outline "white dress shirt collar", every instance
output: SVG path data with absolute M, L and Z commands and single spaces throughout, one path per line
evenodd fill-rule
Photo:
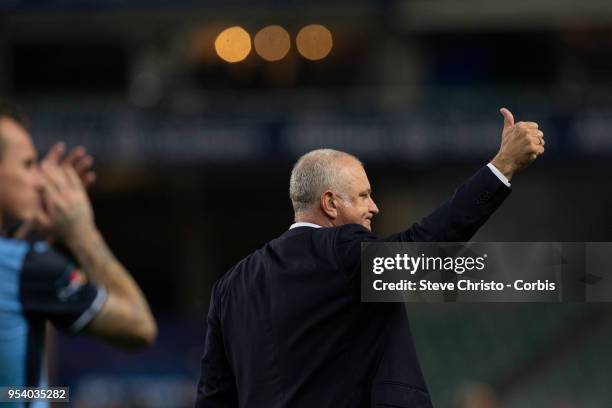
M 292 224 L 289 229 L 291 229 L 299 227 L 305 227 L 318 228 L 322 228 L 322 226 L 315 224 L 307 222 L 297 222 L 293 224 Z

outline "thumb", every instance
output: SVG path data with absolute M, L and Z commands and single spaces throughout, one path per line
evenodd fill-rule
M 506 108 L 501 108 L 500 111 L 504 118 L 504 129 L 514 126 L 514 118 L 512 113 Z

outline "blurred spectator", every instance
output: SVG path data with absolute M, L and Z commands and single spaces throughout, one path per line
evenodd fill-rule
M 495 393 L 492 387 L 483 383 L 471 383 L 473 384 L 466 385 L 460 392 L 457 405 L 458 408 L 497 408 L 497 401 Z

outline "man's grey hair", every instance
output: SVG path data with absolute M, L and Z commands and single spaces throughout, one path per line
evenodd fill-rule
M 305 154 L 299 158 L 292 170 L 290 180 L 289 193 L 293 208 L 296 214 L 309 209 L 313 204 L 319 200 L 322 193 L 326 190 L 331 189 L 338 190 L 340 187 L 339 175 L 341 171 L 341 167 L 337 164 L 337 160 L 341 158 L 352 158 L 361 163 L 357 158 L 345 152 L 331 149 L 318 149 Z

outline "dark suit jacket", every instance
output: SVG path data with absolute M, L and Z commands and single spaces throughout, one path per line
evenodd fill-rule
M 511 191 L 488 168 L 484 167 L 461 185 L 452 197 L 433 213 L 403 232 L 381 239 L 358 224 L 331 228 L 297 227 L 284 233 L 241 261 L 214 284 L 207 322 L 206 341 L 196 407 L 322 408 L 327 407 L 431 407 L 432 403 L 420 368 L 404 306 L 398 303 L 360 303 L 360 243 L 366 241 L 468 241 Z

